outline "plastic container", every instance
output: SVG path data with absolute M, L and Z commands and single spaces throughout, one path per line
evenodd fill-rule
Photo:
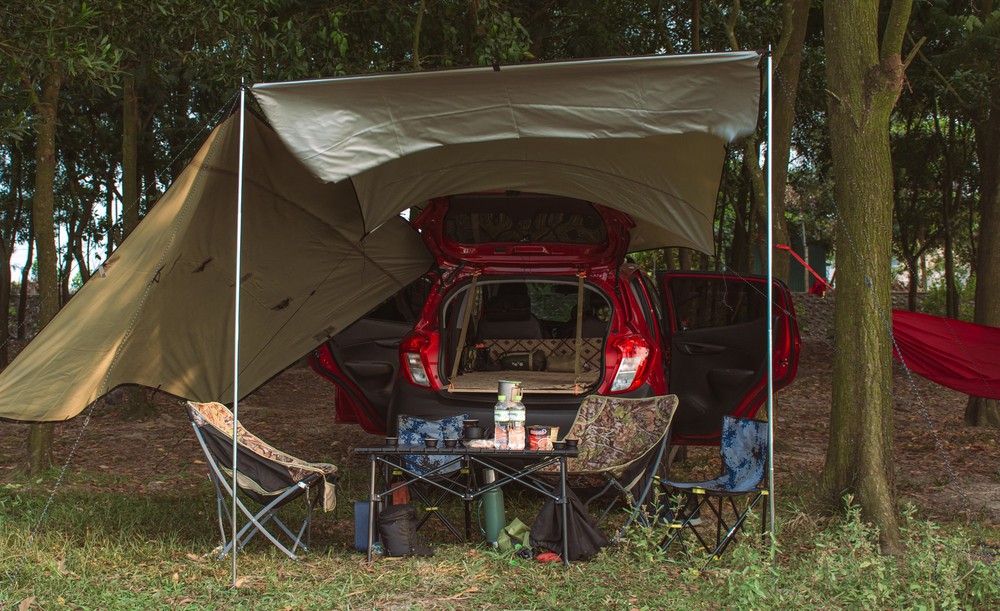
M 505 395 L 499 395 L 494 410 L 494 448 L 499 449 L 508 449 L 509 412 L 508 405 Z
M 524 450 L 526 445 L 526 437 L 525 422 L 526 412 L 525 407 L 521 401 L 521 396 L 516 395 L 508 406 L 510 423 L 508 433 L 508 448 L 512 450 Z

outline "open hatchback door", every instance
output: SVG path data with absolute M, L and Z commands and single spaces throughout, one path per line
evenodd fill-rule
M 669 389 L 681 399 L 674 419 L 673 443 L 689 445 L 714 444 L 719 441 L 722 416 L 753 417 L 767 398 L 767 278 L 762 276 L 742 276 L 708 272 L 667 272 L 659 277 L 666 304 L 663 325 L 664 343 L 669 351 Z M 793 380 L 797 370 L 801 341 L 789 289 L 782 281 L 775 280 L 773 284 L 774 347 L 773 384 L 775 391 L 785 387 Z

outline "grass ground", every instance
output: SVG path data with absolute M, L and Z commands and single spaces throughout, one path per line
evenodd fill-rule
M 345 506 L 336 514 L 317 515 L 313 550 L 296 564 L 259 540 L 238 557 L 237 588 L 231 587 L 231 561 L 217 561 L 211 551 L 218 543 L 212 492 L 206 483 L 185 492 L 134 493 L 117 491 L 114 478 L 95 476 L 92 489 L 68 491 L 49 507 L 41 528 L 31 537 L 51 482 L 7 484 L 0 491 L 0 546 L 4 608 L 142 609 L 171 607 L 272 609 L 395 608 L 570 608 L 657 609 L 680 604 L 689 609 L 714 608 L 997 608 L 1000 604 L 1000 567 L 988 549 L 974 545 L 980 536 L 995 543 L 999 534 L 992 526 L 976 533 L 963 526 L 928 523 L 908 513 L 906 528 L 907 553 L 897 558 L 879 555 L 874 535 L 853 510 L 839 518 L 816 517 L 816 511 L 799 506 L 793 490 L 785 490 L 778 551 L 772 566 L 769 548 L 747 539 L 704 571 L 697 570 L 704 557 L 662 552 L 655 546 L 664 532 L 659 528 L 633 530 L 626 541 L 590 560 L 566 567 L 520 559 L 480 546 L 447 543 L 440 533 L 421 535 L 441 541 L 432 559 L 378 559 L 369 565 L 342 531 L 350 520 Z M 530 520 L 534 505 L 528 498 L 513 498 L 507 511 Z M 346 489 L 341 496 L 346 498 L 363 491 Z

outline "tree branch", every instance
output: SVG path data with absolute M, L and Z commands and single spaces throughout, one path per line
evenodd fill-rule
M 880 51 L 880 60 L 884 62 L 893 55 L 901 55 L 902 43 L 907 30 L 907 26 L 912 8 L 912 0 L 894 0 L 891 6 L 882 40 Z

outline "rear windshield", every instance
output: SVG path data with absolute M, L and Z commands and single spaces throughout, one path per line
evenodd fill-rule
M 605 222 L 591 203 L 571 198 L 532 194 L 472 194 L 451 197 L 445 219 L 445 234 L 449 240 L 463 244 L 478 244 L 498 242 L 531 242 L 581 244 L 591 245 L 604 243 L 607 237 Z

